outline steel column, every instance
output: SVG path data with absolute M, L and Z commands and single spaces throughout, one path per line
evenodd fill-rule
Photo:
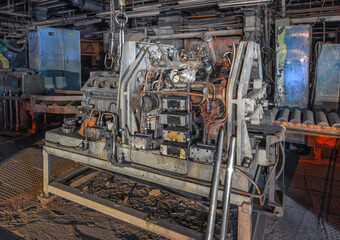
M 43 192 L 45 197 L 48 197 L 49 195 L 48 186 L 51 180 L 51 158 L 49 153 L 47 153 L 47 151 L 43 149 Z

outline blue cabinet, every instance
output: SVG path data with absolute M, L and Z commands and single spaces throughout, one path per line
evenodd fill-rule
M 31 32 L 29 38 L 29 65 L 30 69 L 42 72 L 45 76 L 45 88 L 49 91 L 56 89 L 79 90 L 81 86 L 81 64 L 80 41 L 80 32 L 73 30 L 48 28 L 46 27 L 38 27 L 36 32 Z

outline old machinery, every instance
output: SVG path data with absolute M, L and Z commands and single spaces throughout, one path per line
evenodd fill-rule
M 19 131 L 22 130 L 28 130 L 32 133 L 35 133 L 35 131 L 38 126 L 39 115 L 44 114 L 44 123 L 47 123 L 46 114 L 54 114 L 73 115 L 78 112 L 78 106 L 83 98 L 79 93 L 79 91 L 74 91 L 56 90 L 54 95 L 46 95 L 45 84 L 45 77 L 41 72 L 37 72 L 27 69 L 0 69 L 0 83 L 5 88 L 1 96 L 0 95 L 1 104 L 2 126 L 3 129 Z M 66 96 L 60 94 L 67 94 Z
M 223 228 L 227 232 L 227 217 L 230 204 L 237 205 L 240 214 L 238 224 L 238 239 L 250 239 L 254 230 L 252 223 L 253 203 L 265 209 L 261 211 L 282 215 L 283 194 L 276 189 L 276 181 L 280 176 L 284 164 L 280 164 L 283 154 L 284 127 L 276 125 L 270 119 L 270 111 L 267 110 L 266 85 L 263 80 L 261 55 L 259 45 L 253 42 L 241 42 L 237 48 L 231 46 L 230 64 L 226 64 L 216 52 L 207 37 L 199 45 L 195 45 L 187 51 L 181 52 L 169 45 L 129 41 L 124 44 L 119 75 L 112 73 L 104 75 L 99 73 L 92 75 L 82 88 L 83 96 L 82 106 L 76 121 L 69 119 L 65 120 L 63 128 L 48 131 L 45 136 L 44 155 L 44 192 L 46 197 L 51 193 L 70 199 L 98 210 L 102 209 L 86 203 L 83 197 L 76 195 L 60 185 L 51 182 L 49 171 L 50 155 L 56 155 L 99 168 L 178 190 L 209 198 L 211 202 L 206 239 L 212 239 L 214 231 L 217 202 L 224 201 Z M 118 214 L 110 214 L 113 216 L 172 239 L 181 239 L 190 235 L 190 231 L 181 235 L 172 229 L 165 232 L 159 226 L 147 227 L 141 222 L 125 218 Z M 259 178 L 263 180 L 263 186 L 258 186 Z

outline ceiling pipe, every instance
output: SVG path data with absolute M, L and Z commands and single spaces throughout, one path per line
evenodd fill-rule
M 94 19 L 87 19 L 82 21 L 78 21 L 73 24 L 75 26 L 82 26 L 94 24 L 102 22 L 101 21 L 101 19 L 97 19 L 98 18 Z
M 227 30 L 215 31 L 199 32 L 185 33 L 173 34 L 165 35 L 149 36 L 148 38 L 152 39 L 156 39 L 160 40 L 165 39 L 176 39 L 195 38 L 201 38 L 204 36 L 227 36 L 238 35 L 242 35 L 243 31 L 242 29 L 237 29 L 233 30 Z
M 35 21 L 34 20 L 33 25 L 41 26 L 39 25 L 49 25 L 59 23 L 63 23 L 67 22 L 72 21 L 83 19 L 88 17 L 88 15 L 86 14 L 77 14 L 79 15 L 75 15 L 67 17 L 63 17 L 51 19 L 46 20 L 42 21 Z
M 255 5 L 262 4 L 267 4 L 272 2 L 274 0 L 248 0 L 244 1 L 234 0 L 229 0 L 231 1 L 222 2 L 218 3 L 218 7 L 221 9 L 233 7 L 239 7 Z
M 83 10 L 93 11 L 95 12 L 99 12 L 104 10 L 105 5 L 98 3 L 96 2 L 98 1 L 90 0 L 71 0 L 71 1 L 74 6 L 78 7 Z

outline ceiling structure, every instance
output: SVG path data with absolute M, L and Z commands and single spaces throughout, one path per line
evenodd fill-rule
M 300 23 L 304 18 L 309 23 L 314 23 L 315 27 L 314 32 L 322 35 L 323 30 L 329 33 L 338 31 L 337 26 L 334 22 L 339 23 L 340 9 L 340 1 L 332 0 L 319 0 L 314 1 L 306 0 L 222 0 L 216 1 L 194 0 L 135 0 L 126 2 L 126 13 L 129 18 L 126 31 L 145 33 L 149 36 L 155 34 L 154 29 L 160 26 L 171 26 L 173 33 L 193 32 L 197 31 L 242 29 L 244 18 L 248 10 L 257 9 L 260 14 L 266 11 L 273 23 L 275 19 L 288 17 Z M 80 30 L 83 38 L 92 39 L 101 38 L 103 33 L 109 31 L 110 21 L 110 0 L 16 0 L 7 0 L 0 4 L 0 18 L 1 38 L 23 38 L 31 30 L 38 26 L 42 26 Z M 326 26 L 321 25 L 324 19 L 331 23 Z

